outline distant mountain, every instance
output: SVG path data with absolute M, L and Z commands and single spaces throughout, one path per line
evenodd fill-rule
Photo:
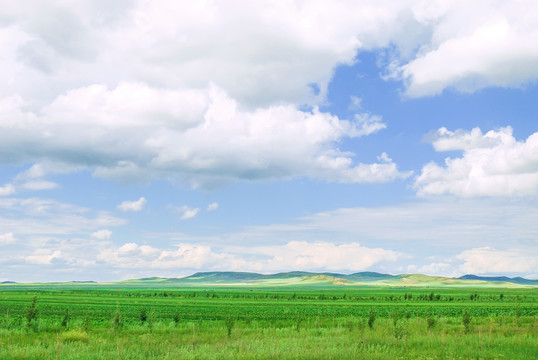
M 372 282 L 394 278 L 396 276 L 371 272 L 361 272 L 348 275 L 336 273 L 322 272 L 324 273 L 297 271 L 287 272 L 272 274 L 263 274 L 248 272 L 201 272 L 182 278 L 171 278 L 166 281 L 185 283 L 189 282 L 208 283 L 223 283 L 246 282 L 258 281 L 287 280 L 297 278 L 305 279 L 315 277 L 319 279 L 326 279 L 328 277 L 335 279 L 335 281 L 342 280 L 346 280 L 346 282 Z
M 456 287 L 487 288 L 533 287 L 538 286 L 538 280 L 531 280 L 518 277 L 512 278 L 504 276 L 494 277 L 485 277 L 473 275 L 467 275 L 457 278 L 434 276 L 419 274 L 409 274 L 393 275 L 374 272 L 360 272 L 352 274 L 343 274 L 327 272 L 314 272 L 296 271 L 273 274 L 262 274 L 250 272 L 200 272 L 181 278 L 148 277 L 117 282 L 97 283 L 90 281 L 76 281 L 64 283 L 55 283 L 33 284 L 32 286 L 54 285 L 71 286 L 115 286 L 158 288 L 167 287 L 195 287 L 206 288 L 214 286 L 281 287 L 305 287 L 319 289 L 331 288 L 343 286 L 381 286 L 427 288 Z M 1 285 L 18 284 L 13 286 L 25 286 L 30 284 L 20 284 L 10 281 L 3 281 Z
M 472 275 L 473 274 L 468 274 L 457 278 L 464 280 L 478 280 L 492 282 L 505 282 L 526 285 L 538 285 L 538 280 L 533 280 L 527 279 L 520 277 L 514 277 L 512 278 L 504 276 L 491 277 Z
M 506 287 L 538 285 L 538 281 L 519 278 L 500 277 L 496 278 L 482 278 L 474 275 L 458 278 L 431 276 L 420 274 L 409 274 L 393 275 L 374 272 L 360 272 L 352 274 L 344 274 L 325 272 L 320 273 L 316 272 L 293 271 L 274 274 L 263 274 L 248 272 L 199 272 L 183 278 L 171 278 L 167 279 L 155 278 L 147 278 L 149 283 L 159 279 L 166 283 L 178 285 L 240 285 L 263 286 L 315 286 L 342 285 L 367 286 L 376 285 L 410 287 L 439 287 L 454 286 L 465 287 L 469 286 L 480 287 Z

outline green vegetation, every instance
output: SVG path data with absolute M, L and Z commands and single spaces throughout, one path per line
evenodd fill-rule
M 538 359 L 538 292 L 536 288 L 407 288 L 334 286 L 327 284 L 324 288 L 312 283 L 308 286 L 270 287 L 177 287 L 166 287 L 158 281 L 154 286 L 80 285 L 0 286 L 0 359 L 249 359 L 254 358 L 309 359 Z

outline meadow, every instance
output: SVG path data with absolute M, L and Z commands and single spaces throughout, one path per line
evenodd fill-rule
M 483 288 L 445 288 L 441 289 L 337 286 L 330 288 L 302 287 L 265 288 L 217 287 L 170 288 L 125 286 L 121 287 L 80 285 L 58 286 L 0 286 L 0 359 L 334 359 L 538 359 L 538 292 L 536 288 L 493 289 Z

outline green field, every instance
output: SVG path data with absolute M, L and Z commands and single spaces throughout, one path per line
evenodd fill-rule
M 417 288 L 324 286 L 319 284 L 280 287 L 198 286 L 192 288 L 165 286 L 157 281 L 154 285 L 136 283 L 117 285 L 5 285 L 0 287 L 0 359 L 245 359 L 254 358 L 287 359 L 538 359 L 538 290 L 533 288 Z

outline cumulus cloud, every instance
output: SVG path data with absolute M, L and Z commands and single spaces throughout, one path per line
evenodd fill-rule
M 13 243 L 17 240 L 16 239 L 11 231 L 10 233 L 0 234 L 0 245 L 4 245 Z
M 61 258 L 62 252 L 59 250 L 54 251 L 47 249 L 37 249 L 32 254 L 25 257 L 26 262 L 34 264 L 43 265 L 48 265 L 52 264 L 53 260 Z
M 261 271 L 278 271 L 294 269 L 307 270 L 337 270 L 356 271 L 365 269 L 375 264 L 387 261 L 392 262 L 398 260 L 402 255 L 394 251 L 377 248 L 364 247 L 357 243 L 343 244 L 338 245 L 326 242 L 316 242 L 296 241 L 277 246 L 259 247 L 213 247 L 209 245 L 184 243 L 180 244 L 174 249 L 158 249 L 144 245 L 140 246 L 135 243 L 128 243 L 118 248 L 106 249 L 100 253 L 99 259 L 118 267 L 128 267 L 141 265 L 152 268 L 161 269 L 206 269 L 215 270 L 219 269 Z
M 520 250 L 500 250 L 490 247 L 482 247 L 464 251 L 456 257 L 464 262 L 459 269 L 466 274 L 503 274 L 511 272 L 528 273 L 535 273 L 538 269 L 538 257 L 531 252 Z
M 144 197 L 142 197 L 135 201 L 125 201 L 118 205 L 117 208 L 122 211 L 126 212 L 130 211 L 131 212 L 137 212 L 142 210 L 145 205 L 147 201 Z
M 7 184 L 1 187 L 0 188 L 0 196 L 7 196 L 12 194 L 15 193 L 15 187 L 11 184 Z
M 538 187 L 538 133 L 533 134 L 523 141 L 519 141 L 514 138 L 510 127 L 489 131 L 484 134 L 477 128 L 470 131 L 459 130 L 452 132 L 443 127 L 429 137 L 436 151 L 463 150 L 463 156 L 458 158 L 446 158 L 444 167 L 432 162 L 424 166 L 420 175 L 416 178 L 415 187 L 419 195 L 435 195 L 448 193 L 460 196 L 503 196 L 536 194 Z
M 93 238 L 101 240 L 106 240 L 110 239 L 111 235 L 112 235 L 112 231 L 106 229 L 102 229 L 92 233 L 91 236 Z
M 218 209 L 219 205 L 218 203 L 212 203 L 207 206 L 206 211 L 209 212 L 214 211 Z
M 177 209 L 177 211 L 181 213 L 180 218 L 180 220 L 184 220 L 191 219 L 197 216 L 200 210 L 199 208 L 191 208 L 187 206 L 182 206 Z
M 198 186 L 213 186 L 240 179 L 253 180 L 287 179 L 298 176 L 308 176 L 332 181 L 351 182 L 377 182 L 405 178 L 409 173 L 398 171 L 396 164 L 386 158 L 379 163 L 365 164 L 354 162 L 354 154 L 340 151 L 335 145 L 344 137 L 356 138 L 371 134 L 386 127 L 379 116 L 358 113 L 353 120 L 343 120 L 315 108 L 311 111 L 300 111 L 293 105 L 278 105 L 252 110 L 245 109 L 221 89 L 213 85 L 205 89 L 184 91 L 156 89 L 140 83 L 124 83 L 111 90 L 104 86 L 92 86 L 70 91 L 45 108 L 43 117 L 23 112 L 20 108 L 12 109 L 4 122 L 0 124 L 4 131 L 0 134 L 0 152 L 16 152 L 17 159 L 29 161 L 34 158 L 48 156 L 50 161 L 94 169 L 94 175 L 127 182 L 151 180 L 156 177 L 174 178 Z M 32 147 L 20 146 L 27 142 L 32 142 Z
M 538 78 L 538 49 L 535 45 L 538 41 L 538 4 L 527 2 L 510 2 L 500 3 L 486 0 L 469 3 L 464 1 L 421 3 L 415 3 L 414 12 L 416 21 L 431 29 L 431 40 L 421 44 L 415 57 L 408 61 L 401 59 L 396 61 L 401 63 L 394 68 L 392 75 L 404 81 L 406 86 L 405 95 L 413 97 L 435 95 L 447 88 L 452 88 L 462 92 L 471 92 L 489 86 L 518 87 Z
M 269 266 L 275 268 L 308 269 L 345 270 L 357 271 L 366 269 L 377 263 L 384 261 L 394 261 L 399 259 L 403 255 L 394 251 L 377 248 L 369 248 L 362 246 L 358 243 L 354 242 L 347 244 L 336 244 L 328 242 L 320 242 L 292 241 L 276 251 L 277 252 L 269 262 Z
M 127 182 L 147 182 L 154 178 L 170 178 L 196 186 L 215 187 L 231 181 L 286 179 L 302 176 L 337 182 L 383 182 L 407 177 L 409 173 L 398 171 L 394 162 L 363 164 L 351 154 L 338 150 L 338 144 L 344 137 L 356 138 L 378 132 L 386 126 L 379 117 L 361 110 L 359 98 L 351 98 L 357 114 L 347 121 L 315 108 L 326 100 L 327 90 L 336 66 L 354 63 L 359 50 L 389 50 L 389 75 L 404 81 L 407 96 L 433 95 L 450 86 L 467 92 L 486 86 L 518 86 L 538 77 L 536 12 L 527 3 L 509 2 L 500 5 L 487 0 L 472 2 L 431 2 L 400 0 L 380 3 L 375 1 L 305 2 L 286 1 L 189 4 L 166 1 L 156 5 L 146 1 L 125 2 L 120 5 L 86 2 L 53 6 L 36 1 L 32 6 L 12 4 L 2 9 L 4 20 L 0 26 L 0 44 L 3 50 L 0 69 L 4 81 L 0 86 L 0 162 L 14 164 L 50 161 L 72 169 L 89 169 L 96 176 Z M 27 188 L 48 189 L 56 185 L 42 179 L 27 183 Z M 313 111 L 300 111 L 306 103 Z M 3 187 L 0 194 L 13 191 Z

